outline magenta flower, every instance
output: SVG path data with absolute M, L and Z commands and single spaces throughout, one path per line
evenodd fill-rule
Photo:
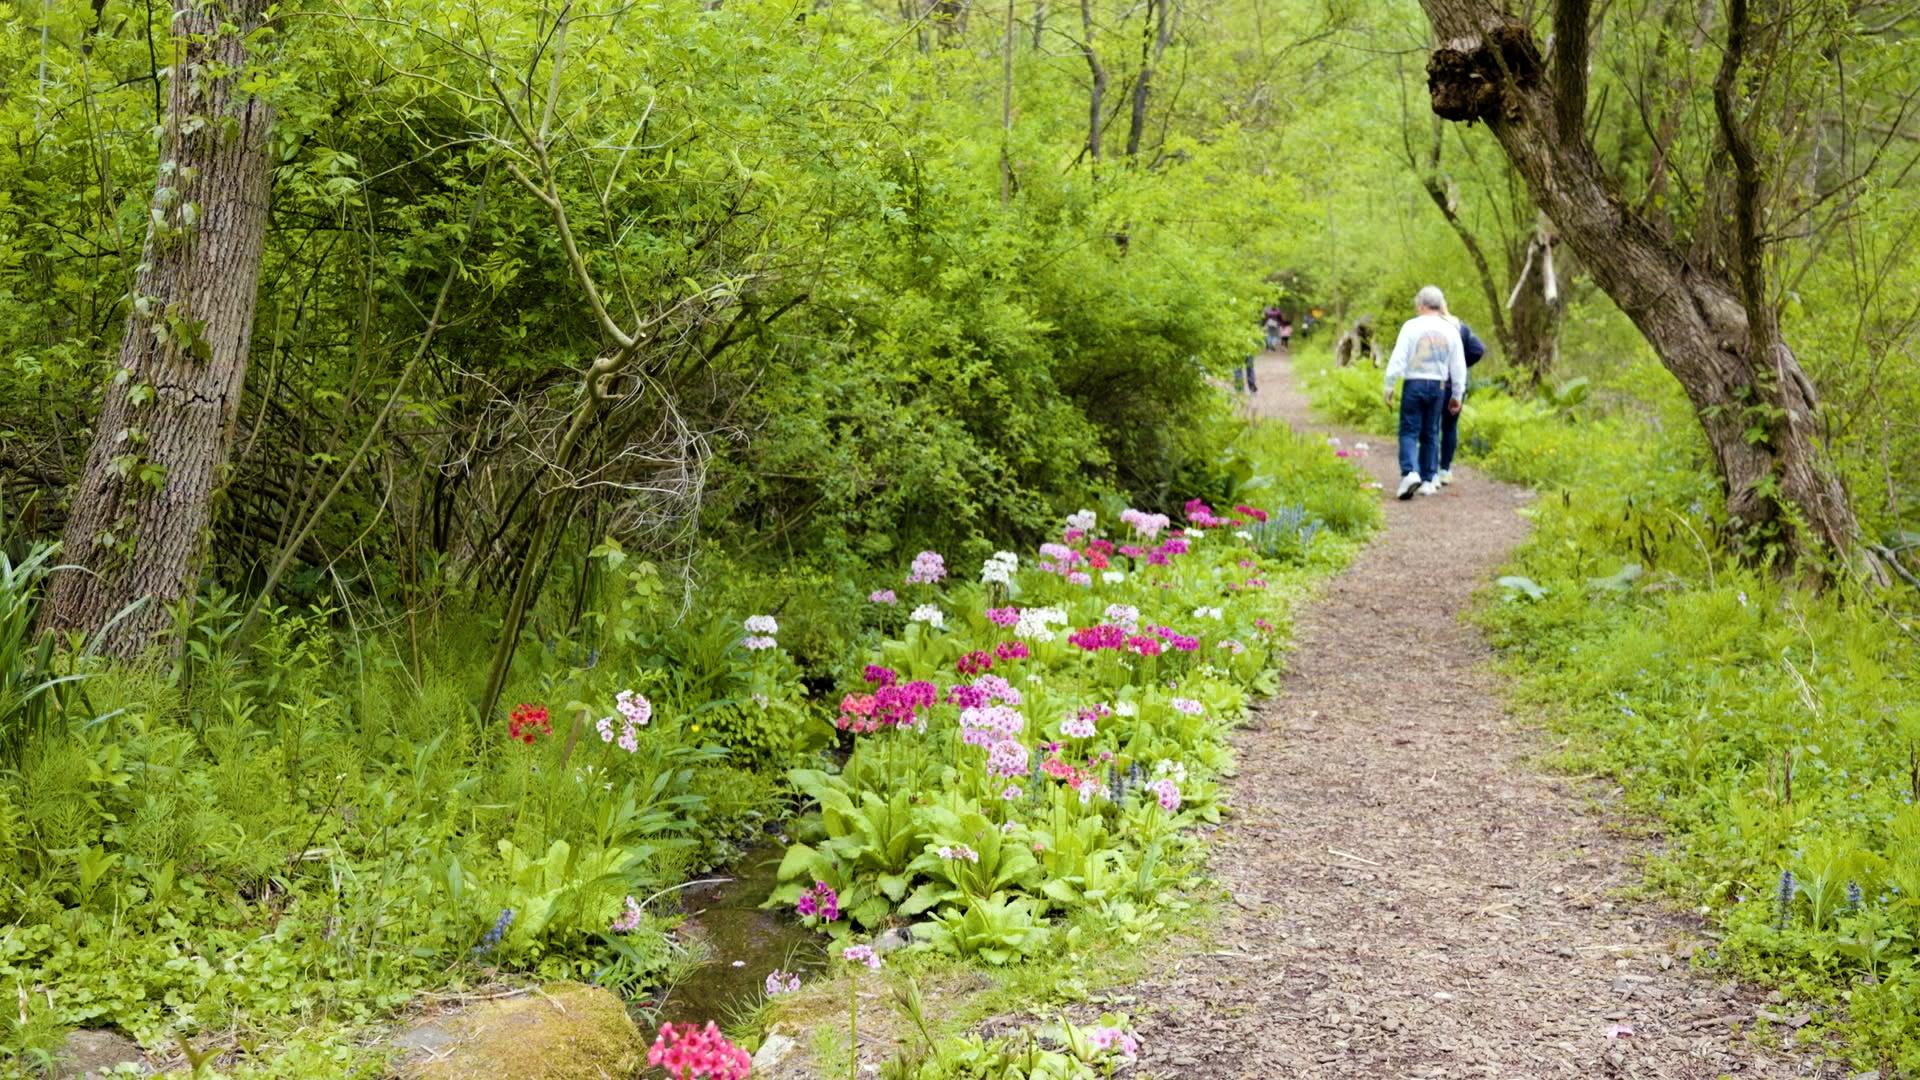
M 864 667 L 863 676 L 864 681 L 884 687 L 894 686 L 898 679 L 898 674 L 890 668 L 875 664 L 869 664 Z
M 1086 651 L 1097 651 L 1105 649 L 1121 649 L 1126 643 L 1126 632 L 1121 626 L 1110 624 L 1103 624 L 1098 626 L 1083 628 L 1069 635 L 1069 643 Z
M 960 657 L 955 664 L 956 671 L 961 675 L 970 676 L 978 675 L 990 670 L 993 665 L 993 655 L 983 650 L 975 650 Z
M 817 916 L 824 922 L 832 922 L 837 920 L 839 913 L 839 902 L 837 894 L 826 882 L 816 881 L 813 886 L 803 893 L 796 904 L 796 913 L 802 917 L 812 917 Z
M 1028 658 L 1030 654 L 1029 647 L 1022 641 L 1007 641 L 999 643 L 995 648 L 994 653 L 1000 661 L 1009 661 Z
M 1004 628 L 1009 628 L 1018 624 L 1020 612 L 1017 607 L 1008 606 L 987 609 L 985 613 L 989 621 Z

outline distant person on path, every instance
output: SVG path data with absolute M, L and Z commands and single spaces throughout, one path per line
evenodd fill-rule
M 1279 318 L 1279 330 L 1280 344 L 1282 349 L 1290 352 L 1290 343 L 1293 330 L 1292 320 L 1283 312 Z
M 1243 391 L 1250 395 L 1257 395 L 1257 384 L 1255 372 L 1255 364 L 1260 350 L 1256 347 L 1255 351 L 1247 355 L 1242 363 L 1237 363 L 1233 371 L 1233 378 L 1236 391 Z
M 1279 348 L 1281 337 L 1281 323 L 1286 315 L 1276 304 L 1262 309 L 1262 324 L 1266 351 L 1273 351 Z
M 1447 315 L 1444 294 L 1437 286 L 1425 286 L 1415 296 L 1416 315 L 1402 326 L 1384 377 L 1384 401 L 1393 405 L 1396 382 L 1400 383 L 1399 460 L 1403 475 L 1395 496 L 1404 501 L 1415 494 L 1432 495 L 1439 491 L 1436 481 L 1442 416 L 1449 405 L 1457 408 L 1466 383 L 1466 365 L 1461 333 Z
M 1437 479 L 1439 485 L 1444 486 L 1452 484 L 1451 466 L 1458 446 L 1458 431 L 1465 395 L 1465 386 L 1457 396 L 1449 383 L 1449 402 L 1443 413 Z M 1486 347 L 1465 322 L 1453 316 L 1443 307 L 1442 314 L 1457 326 L 1460 333 L 1466 366 L 1470 369 L 1485 355 Z

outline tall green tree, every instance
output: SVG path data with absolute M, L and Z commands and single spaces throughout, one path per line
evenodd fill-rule
M 40 619 L 42 628 L 91 632 L 98 650 L 122 657 L 142 654 L 169 620 L 169 605 L 191 594 L 198 580 L 214 498 L 226 471 L 249 353 L 268 210 L 272 106 L 249 88 L 251 39 L 262 30 L 266 0 L 209 0 L 176 9 L 169 41 L 168 95 L 145 246 L 134 284 L 118 364 L 107 389 L 64 532 L 63 560 L 72 567 L 53 578 Z

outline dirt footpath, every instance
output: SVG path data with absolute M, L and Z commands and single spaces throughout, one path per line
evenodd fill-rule
M 1590 803 L 1610 791 L 1545 774 L 1536 763 L 1543 739 L 1504 711 L 1482 637 L 1459 616 L 1527 529 L 1524 492 L 1467 471 L 1440 496 L 1387 502 L 1387 529 L 1301 614 L 1282 692 L 1237 739 L 1240 767 L 1227 796 L 1235 814 L 1214 839 L 1213 871 L 1234 899 L 1211 942 L 1192 941 L 1158 980 L 1126 989 L 1145 1044 L 1141 1072 L 1159 1078 L 1644 1077 L 1674 1078 L 1847 1076 L 1846 1070 L 1764 1048 L 1744 1033 L 1767 1004 L 1750 992 L 1691 974 L 1683 957 L 1699 939 L 1697 926 L 1657 907 L 1615 899 L 1635 879 L 1641 843 L 1609 833 Z M 1259 412 L 1318 432 L 1283 360 L 1261 359 Z M 1390 490 L 1397 477 L 1395 446 L 1387 439 L 1331 431 L 1348 448 L 1372 444 L 1362 464 Z

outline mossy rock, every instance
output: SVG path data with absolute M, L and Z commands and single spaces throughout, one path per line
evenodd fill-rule
M 644 1060 L 646 1044 L 618 997 L 606 990 L 572 983 L 556 983 L 513 998 L 477 1002 L 409 1026 L 393 1038 L 390 1044 L 406 1052 L 397 1074 L 416 1080 L 463 1080 L 481 1076 L 494 1080 L 595 1080 L 634 1077 Z

